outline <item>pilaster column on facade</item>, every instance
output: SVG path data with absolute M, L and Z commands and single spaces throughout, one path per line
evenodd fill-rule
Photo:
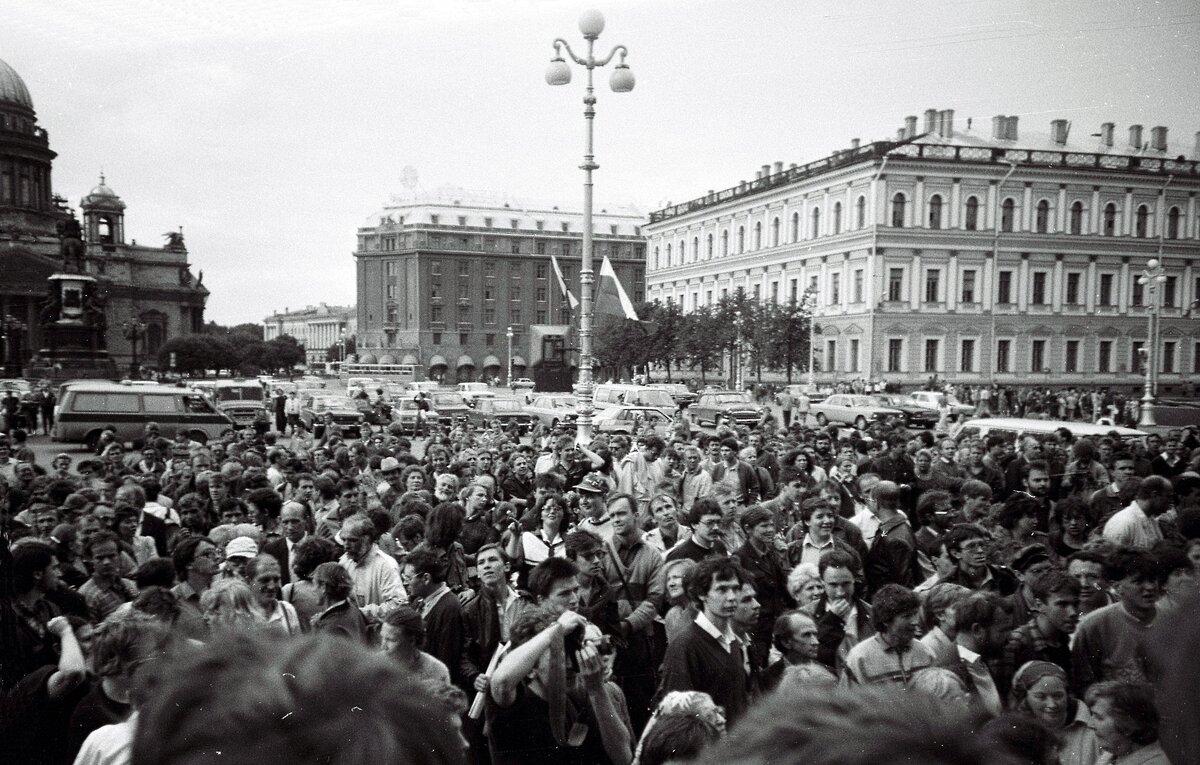
M 1065 184 L 1060 184 L 1058 193 L 1057 206 L 1053 232 L 1058 233 L 1067 231 L 1067 194 Z
M 1100 195 L 1098 186 L 1094 186 L 1091 199 L 1091 211 L 1088 229 L 1091 234 L 1096 235 L 1100 235 L 1102 226 L 1100 211 Z
M 871 211 L 871 218 L 875 223 L 876 226 L 883 226 L 887 225 L 887 183 L 885 177 L 881 175 L 879 179 L 874 181 L 872 191 L 870 195 Z
M 1184 232 L 1181 232 L 1183 238 L 1200 239 L 1200 220 L 1197 219 L 1197 213 L 1196 196 L 1195 192 L 1190 192 L 1187 204 L 1187 213 L 1184 228 Z
M 1098 290 L 1098 279 L 1096 262 L 1094 258 L 1089 258 L 1086 274 L 1086 288 L 1085 299 L 1086 309 L 1089 314 L 1093 313 L 1096 308 L 1096 294 Z
M 989 253 L 985 259 L 980 281 L 980 293 L 984 310 L 995 313 L 997 302 L 997 289 L 995 275 L 997 268 L 997 260 Z
M 1029 289 L 1029 264 L 1027 255 L 1022 252 L 1019 264 L 1018 275 L 1018 310 L 1022 313 L 1026 312 L 1028 307 Z
M 1121 263 L 1119 282 L 1119 293 L 1117 297 L 1118 310 L 1121 315 L 1127 315 L 1129 311 L 1131 296 L 1130 268 L 1128 262 L 1125 261 Z
M 958 291 L 959 275 L 958 252 L 951 249 L 949 257 L 945 283 L 945 303 L 948 310 L 956 310 L 958 306 Z
M 825 235 L 832 231 L 831 221 L 832 219 L 832 212 L 831 197 L 828 187 L 823 192 L 822 196 L 821 207 L 822 212 L 820 218 L 819 230 L 814 232 L 815 237 Z
M 1032 182 L 1026 182 L 1024 186 L 1022 198 L 1022 207 L 1020 219 L 1020 231 L 1027 232 L 1032 230 Z
M 1119 233 L 1123 236 L 1130 236 L 1133 232 L 1133 196 L 1131 188 L 1126 188 L 1124 205 L 1122 213 L 1122 228 Z
M 1200 297 L 1196 292 L 1195 286 L 1195 272 L 1192 260 L 1185 260 L 1183 275 L 1183 282 L 1179 290 L 1182 294 L 1182 298 L 1179 304 L 1185 309 Z
M 926 206 L 925 195 L 925 182 L 923 176 L 918 176 L 916 180 L 912 210 L 912 216 L 911 227 L 918 228 L 924 228 L 926 223 L 924 211 Z
M 807 195 L 800 200 L 799 211 L 800 215 L 799 220 L 798 240 L 812 239 L 813 235 L 810 224 L 809 201 Z
M 949 204 L 949 213 L 948 228 L 957 230 L 960 226 L 961 217 L 960 213 L 961 197 L 961 181 L 955 177 L 952 181 Z
M 1052 310 L 1057 314 L 1061 313 L 1063 305 L 1064 279 L 1063 256 L 1060 254 L 1055 256 L 1055 261 L 1052 273 Z
M 819 298 L 818 302 L 823 305 L 830 307 L 833 305 L 830 301 L 831 296 L 829 290 L 829 272 L 827 259 L 822 257 L 820 262 L 819 271 L 818 290 Z
M 920 250 L 915 250 L 912 261 L 912 271 L 910 277 L 910 308 L 915 311 L 920 309 L 921 299 L 921 292 L 923 285 L 922 259 Z
M 857 221 L 854 217 L 856 208 L 853 202 L 853 187 L 849 184 L 847 184 L 843 206 L 842 220 L 841 223 L 842 230 L 852 230 L 856 228 Z
M 990 181 L 988 187 L 985 214 L 985 218 L 986 224 L 983 228 L 991 230 L 997 227 L 997 202 L 998 191 L 996 181 Z

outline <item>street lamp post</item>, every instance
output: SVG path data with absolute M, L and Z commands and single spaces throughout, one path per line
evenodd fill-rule
M 571 78 L 571 69 L 562 56 L 564 50 L 570 59 L 588 70 L 584 100 L 585 136 L 585 155 L 581 167 L 584 171 L 583 249 L 580 275 L 579 376 L 576 387 L 577 401 L 577 440 L 581 443 L 590 442 L 592 433 L 593 394 L 592 373 L 592 289 L 594 281 L 593 260 L 592 204 L 593 194 L 592 172 L 599 167 L 593 155 L 593 126 L 596 101 L 593 84 L 593 70 L 607 65 L 618 53 L 620 57 L 610 78 L 610 87 L 615 92 L 630 92 L 634 87 L 635 79 L 625 60 L 628 50 L 624 45 L 617 45 L 602 60 L 594 56 L 594 46 L 605 25 L 603 14 L 591 9 L 580 17 L 579 28 L 587 43 L 587 55 L 582 58 L 576 55 L 566 41 L 561 38 L 554 39 L 555 55 L 546 71 L 545 79 L 549 85 L 567 85 Z
M 139 376 L 138 349 L 138 340 L 144 335 L 146 328 L 146 324 L 137 318 L 132 318 L 122 323 L 123 332 L 125 337 L 131 341 L 131 354 L 130 377 L 136 380 Z
M 514 332 L 513 327 L 509 325 L 506 331 L 506 335 L 508 348 L 507 369 L 507 385 L 511 388 L 513 380 L 513 352 Z
M 821 333 L 820 327 L 813 322 L 810 317 L 809 328 L 809 351 L 808 374 L 808 384 L 810 392 L 814 389 L 815 383 L 815 363 L 816 357 L 815 340 L 815 336 Z
M 346 330 L 345 326 L 339 326 L 339 337 L 340 343 L 339 372 L 345 371 L 345 366 L 347 351 L 347 343 Z
M 1156 378 L 1159 350 L 1159 330 L 1160 298 L 1159 285 L 1166 281 L 1165 270 L 1158 259 L 1151 259 L 1137 281 L 1146 289 L 1148 326 L 1144 391 L 1140 406 L 1139 427 L 1156 426 L 1154 409 L 1156 389 Z

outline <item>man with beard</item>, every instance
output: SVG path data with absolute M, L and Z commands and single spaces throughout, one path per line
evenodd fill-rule
M 853 646 L 846 658 L 843 676 L 849 684 L 906 686 L 912 675 L 921 669 L 934 665 L 935 657 L 929 648 L 915 639 L 918 622 L 919 599 L 910 589 L 890 582 L 876 592 L 871 604 L 871 619 L 877 634 Z
M 367 621 L 379 622 L 398 606 L 408 600 L 401 578 L 400 566 L 395 559 L 381 551 L 376 542 L 376 531 L 370 520 L 362 516 L 356 516 L 347 520 L 339 534 L 345 552 L 338 562 L 350 575 L 354 584 L 353 595 Z
M 954 668 L 967 687 L 972 702 L 990 716 L 998 716 L 1003 710 L 1002 699 L 1006 698 L 1011 677 L 1008 673 L 994 677 L 989 667 L 989 661 L 1001 658 L 1007 637 L 1013 628 L 1011 604 L 993 593 L 977 593 L 969 596 L 955 606 L 956 643 L 959 659 L 958 666 Z

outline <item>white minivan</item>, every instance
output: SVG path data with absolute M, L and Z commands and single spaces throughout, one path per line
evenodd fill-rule
M 674 412 L 678 407 L 670 393 L 660 388 L 628 384 L 617 384 L 603 383 L 595 386 L 593 397 L 594 409 L 601 410 L 616 406 L 654 407 L 668 413 Z

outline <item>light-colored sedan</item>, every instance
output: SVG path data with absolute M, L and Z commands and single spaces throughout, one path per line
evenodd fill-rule
M 619 406 L 606 409 L 596 413 L 593 418 L 593 426 L 596 433 L 639 435 L 649 428 L 653 429 L 655 434 L 665 438 L 669 437 L 674 431 L 675 419 L 660 409 L 649 407 Z
M 410 397 L 393 401 L 391 409 L 391 416 L 392 422 L 398 424 L 403 432 L 412 433 L 416 431 L 416 426 L 418 409 L 416 401 Z M 440 415 L 437 411 L 431 409 L 425 411 L 423 420 L 427 427 L 432 423 L 437 423 Z
M 811 405 L 810 412 L 816 419 L 819 425 L 823 426 L 829 423 L 851 425 L 861 430 L 866 428 L 871 422 L 884 420 L 890 417 L 896 417 L 904 422 L 904 413 L 898 409 L 881 406 L 872 396 L 848 394 L 835 394 L 829 396 L 822 401 Z
M 573 395 L 567 394 L 548 395 L 544 394 L 535 397 L 532 402 L 524 407 L 524 411 L 532 417 L 537 423 L 553 427 L 560 424 L 574 424 L 576 417 L 577 398 Z

